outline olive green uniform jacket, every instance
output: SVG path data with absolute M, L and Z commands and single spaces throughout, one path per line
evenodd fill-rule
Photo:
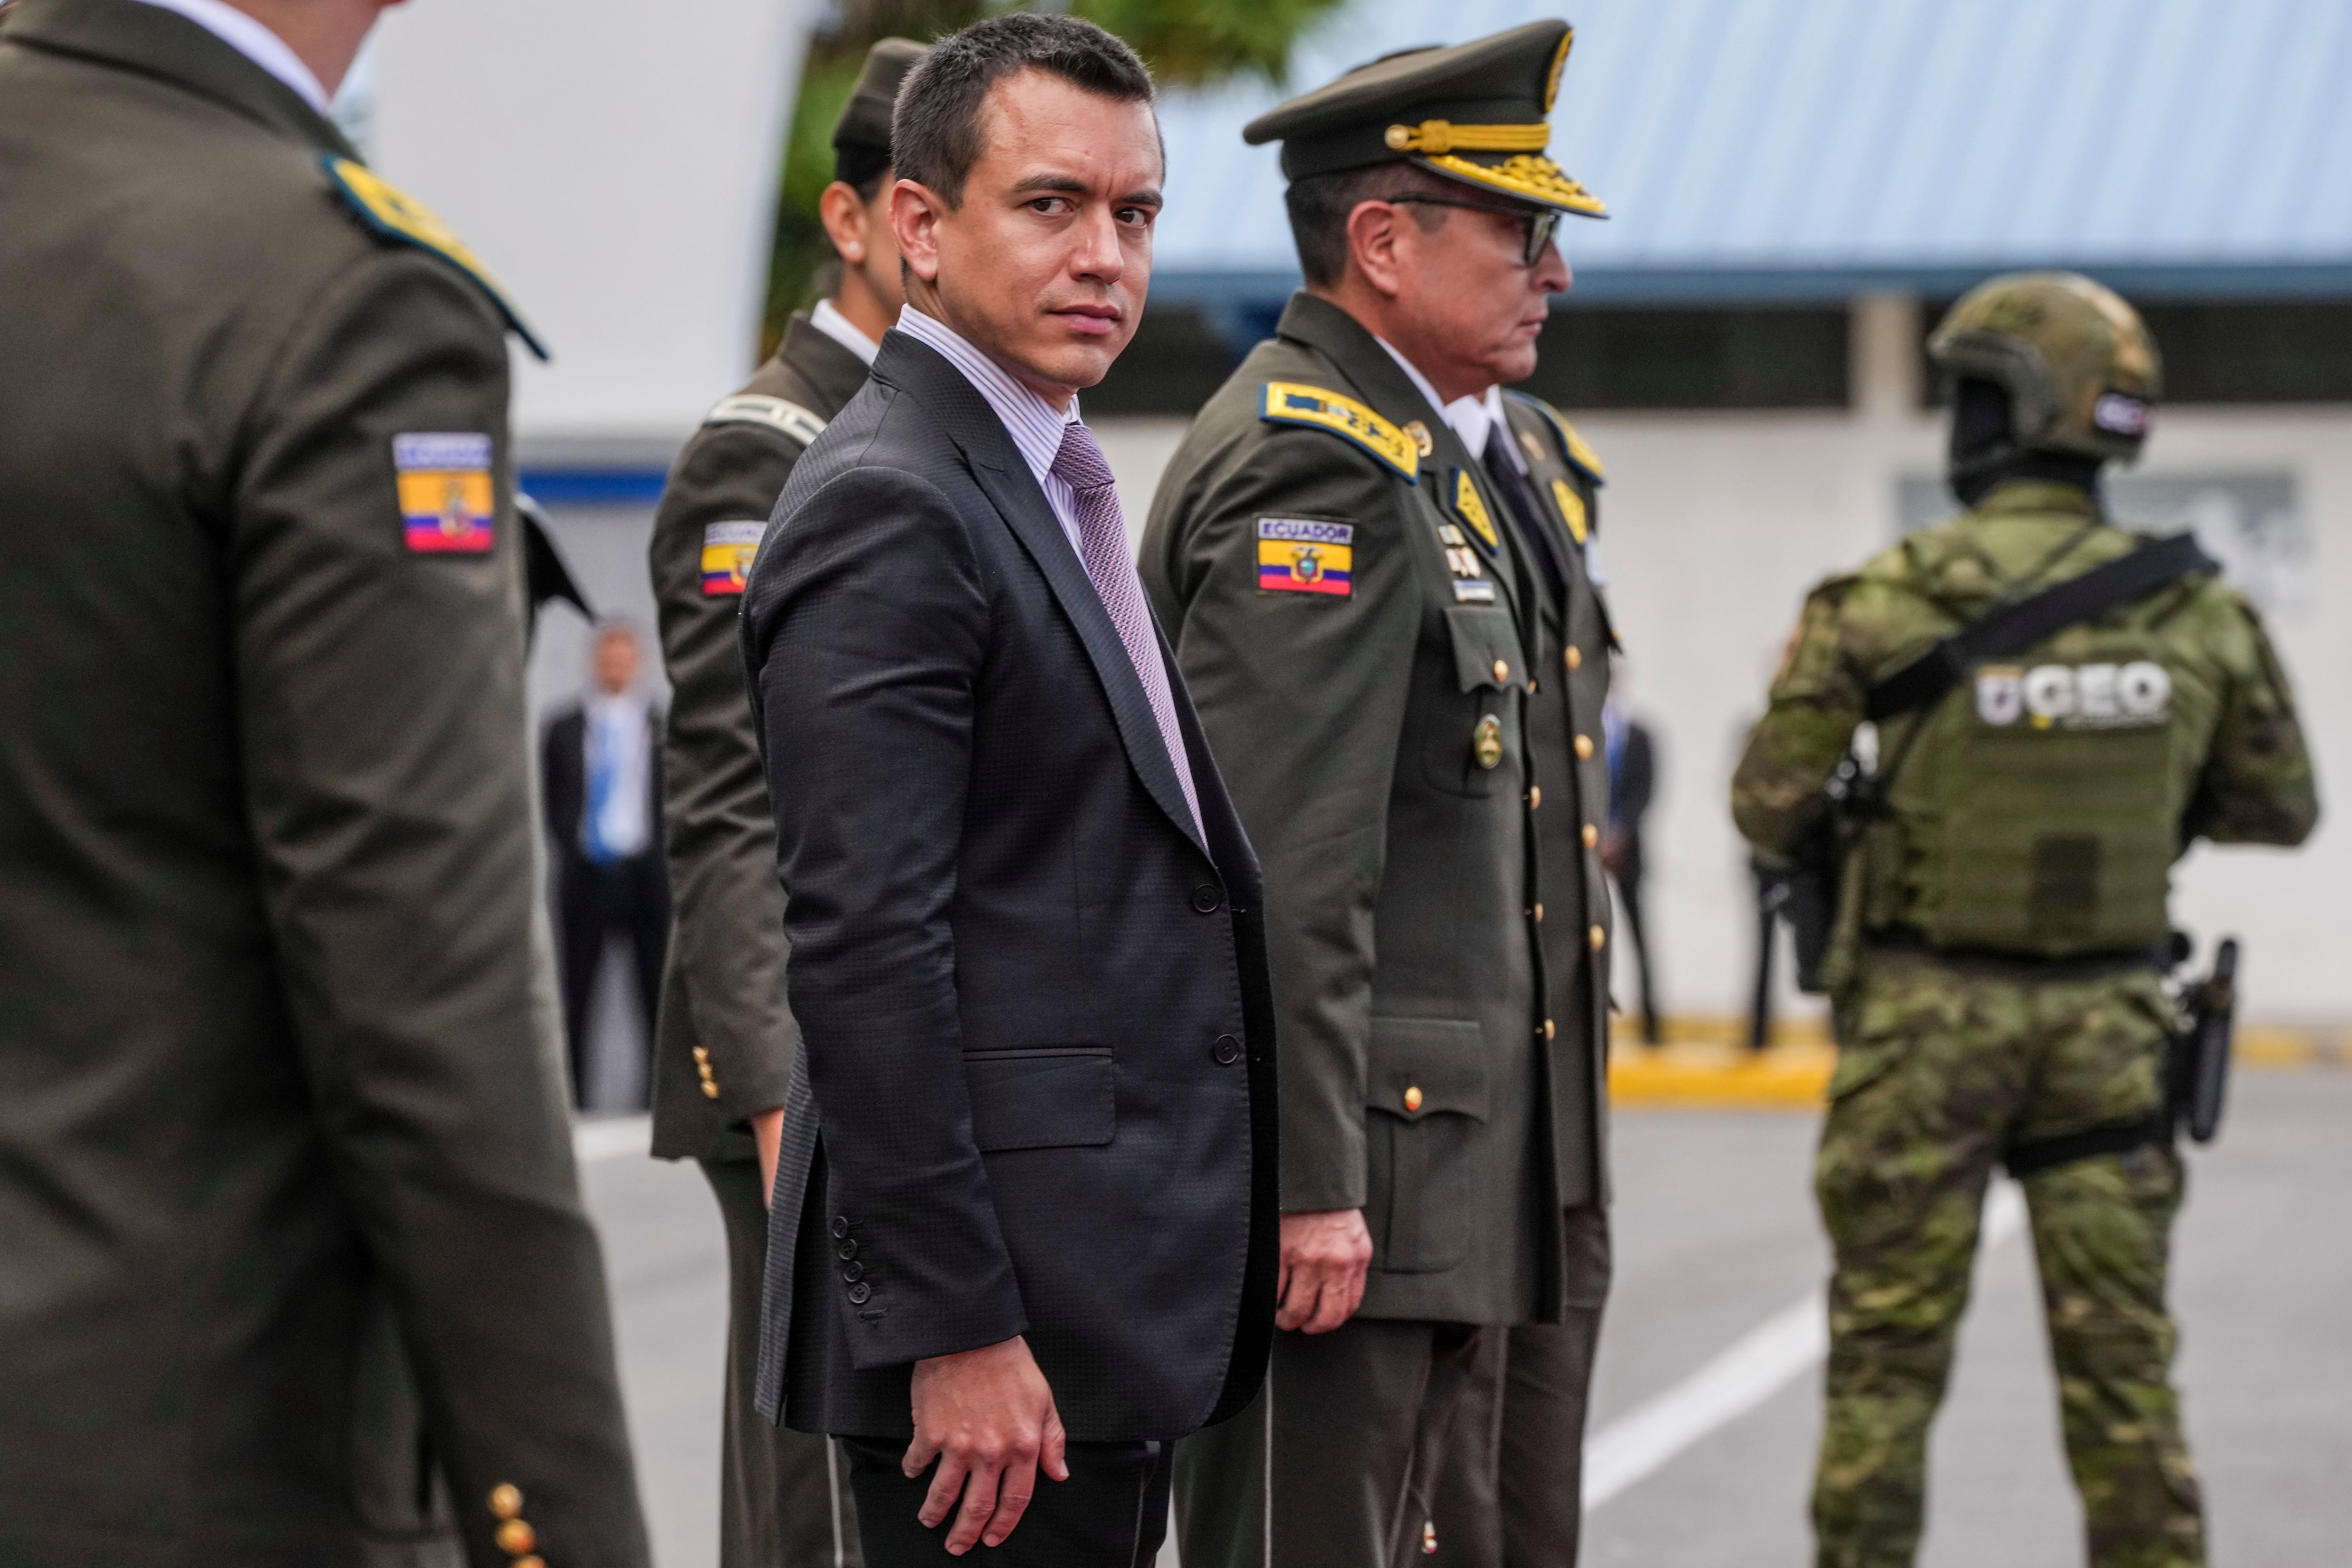
M 800 1035 L 786 998 L 787 942 L 770 804 L 736 637 L 745 574 L 786 479 L 813 437 L 865 382 L 867 367 L 855 353 L 794 314 L 778 352 L 741 390 L 715 405 L 675 464 L 656 519 L 648 552 L 667 669 L 673 687 L 664 751 L 665 819 L 674 907 L 656 1029 L 653 1152 L 703 1161 L 727 1226 L 730 1290 L 721 1500 L 721 1568 L 854 1568 L 862 1559 L 845 1472 L 825 1438 L 784 1430 L 759 1415 L 752 1401 L 768 1220 L 747 1119 L 784 1104 Z
M 739 393 L 719 402 L 677 458 L 656 515 L 649 552 L 667 671 L 674 688 L 664 751 L 665 825 L 675 908 L 658 1015 L 653 1152 L 660 1157 L 752 1157 L 747 1118 L 782 1106 L 800 1034 L 786 1002 L 782 893 L 776 879 L 773 825 L 736 639 L 744 574 L 785 481 L 807 444 L 865 383 L 866 364 L 796 313 L 777 353 Z
M 525 1539 L 559 1568 L 633 1568 L 648 1561 L 617 1387 L 600 1251 L 576 1192 L 525 740 L 523 563 L 507 470 L 509 371 L 499 309 L 450 261 L 366 227 L 320 164 L 351 150 L 290 90 L 193 22 L 131 0 L 23 0 L 0 30 L 0 1561 L 24 1564 L 346 1564 L 414 1561 L 426 1550 L 419 1496 L 446 1476 L 467 1560 L 492 1568 Z M 417 529 L 397 497 L 398 437 L 453 436 L 467 505 Z M 421 1401 L 425 1442 L 387 1443 L 385 1410 Z
M 1608 664 L 1605 615 L 1550 480 L 1589 510 L 1592 474 L 1570 465 L 1566 427 L 1534 405 L 1512 403 L 1567 574 L 1557 594 L 1481 468 L 1376 339 L 1332 303 L 1303 293 L 1199 416 L 1162 480 L 1143 543 L 1141 570 L 1267 877 L 1267 922 L 1282 1046 L 1282 1208 L 1290 1212 L 1362 1207 L 1376 1247 L 1361 1313 L 1375 1318 L 1502 1323 L 1557 1321 L 1566 1302 L 1598 1300 L 1606 1253 L 1568 1236 L 1562 1211 L 1605 1199 L 1602 1094 L 1606 987 L 1594 957 L 1608 941 L 1609 910 L 1593 844 L 1605 813 L 1605 763 L 1596 741 Z

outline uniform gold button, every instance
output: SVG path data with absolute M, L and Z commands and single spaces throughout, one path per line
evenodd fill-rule
M 535 1543 L 535 1533 L 528 1522 L 519 1518 L 509 1518 L 499 1526 L 495 1537 L 498 1545 L 512 1557 L 530 1552 Z
M 1589 942 L 1592 951 L 1599 952 L 1604 947 L 1607 938 L 1607 933 L 1601 926 L 1596 924 L 1591 927 L 1589 932 Z
M 1580 668 L 1582 661 L 1580 648 L 1571 645 L 1564 650 L 1564 662 L 1568 670 L 1574 671 Z
M 1493 666 L 1493 677 L 1497 683 L 1507 682 L 1509 676 L 1509 666 L 1506 660 L 1496 659 Z
M 509 1568 L 546 1568 L 545 1562 L 535 1554 L 516 1559 Z
M 1593 754 L 1593 742 L 1588 735 L 1579 734 L 1574 738 L 1573 748 L 1579 760 L 1589 760 Z
M 509 1520 L 518 1516 L 523 1505 L 523 1498 L 519 1489 L 510 1484 L 501 1483 L 493 1488 L 488 1496 L 488 1506 L 490 1512 L 499 1519 Z
M 697 1063 L 707 1063 L 709 1059 L 709 1054 L 707 1048 L 698 1046 L 692 1048 L 692 1055 Z
M 1600 835 L 1597 826 L 1587 824 L 1583 826 L 1581 836 L 1583 844 L 1588 849 L 1595 847 L 1599 844 Z
M 1540 787 L 1531 785 L 1528 794 L 1529 809 L 1538 809 L 1541 804 L 1542 796 Z
M 720 1097 L 720 1090 L 715 1081 L 706 1078 L 701 1084 L 701 1089 L 707 1099 L 715 1100 Z
M 1535 921 L 1540 925 L 1545 917 L 1544 906 L 1538 901 L 1532 908 L 1531 913 Z
M 1539 682 L 1531 677 L 1528 683 L 1528 690 L 1531 695 L 1536 694 L 1539 691 Z
M 1403 1091 L 1402 1101 L 1407 1111 L 1417 1111 L 1423 1102 L 1423 1092 L 1416 1086 L 1410 1086 Z
M 1543 1037 L 1548 1041 L 1553 1040 L 1556 1037 L 1556 1025 L 1552 1019 L 1547 1018 L 1543 1025 Z

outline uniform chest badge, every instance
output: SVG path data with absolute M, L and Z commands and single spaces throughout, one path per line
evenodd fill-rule
M 1499 550 L 1499 537 L 1493 521 L 1467 469 L 1457 467 L 1453 473 L 1452 500 L 1454 510 L 1489 550 Z
M 1402 433 L 1411 439 L 1419 456 L 1424 458 L 1433 456 L 1434 448 L 1433 439 L 1425 423 L 1418 419 L 1407 423 L 1402 426 Z
M 1580 547 L 1587 542 L 1589 531 L 1588 512 L 1583 500 L 1565 479 L 1554 478 L 1550 484 L 1552 497 L 1573 540 Z
M 1481 717 L 1474 730 L 1473 742 L 1474 760 L 1482 770 L 1493 770 L 1502 762 L 1504 748 L 1501 723 L 1497 716 L 1490 713 Z
M 767 525 L 755 520 L 711 523 L 705 527 L 699 562 L 701 591 L 705 596 L 739 595 L 744 593 L 750 570 Z
M 1267 592 L 1296 592 L 1349 597 L 1352 592 L 1352 525 L 1315 520 L 1261 518 L 1256 521 L 1258 588 Z
M 478 433 L 408 433 L 393 438 L 397 496 L 407 551 L 417 553 L 480 553 L 491 551 L 495 543 L 491 437 Z

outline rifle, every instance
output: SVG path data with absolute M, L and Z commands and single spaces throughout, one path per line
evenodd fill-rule
M 1825 992 L 1823 970 L 1834 939 L 1845 863 L 1876 800 L 1871 778 L 1858 757 L 1850 753 L 1838 766 L 1822 793 L 1821 808 L 1790 859 L 1783 865 L 1753 860 L 1762 912 L 1768 919 L 1776 915 L 1789 925 L 1797 987 L 1809 995 Z

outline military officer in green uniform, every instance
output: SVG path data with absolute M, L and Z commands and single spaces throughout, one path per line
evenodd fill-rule
M 578 1199 L 524 732 L 525 557 L 512 499 L 507 306 L 454 235 L 364 167 L 325 115 L 376 7 L 316 5 L 289 37 L 235 5 L 171 7 L 131 0 L 23 0 L 0 19 L 0 1560 L 14 1564 L 452 1564 L 486 1568 L 640 1568 L 649 1561 L 620 1401 L 599 1246 Z
M 653 1150 L 657 1157 L 698 1159 L 719 1203 L 729 1239 L 730 1305 L 722 1488 L 722 1568 L 835 1568 L 861 1559 L 847 1476 L 827 1439 L 785 1430 L 758 1416 L 751 1399 L 766 1236 L 765 1204 L 799 1034 L 785 1000 L 786 946 L 768 798 L 736 640 L 746 573 L 777 499 L 801 453 L 856 392 L 903 301 L 898 258 L 887 211 L 891 116 L 899 83 L 926 48 L 903 38 L 876 43 L 834 132 L 836 179 L 822 194 L 820 210 L 840 268 L 829 298 L 791 318 L 779 351 L 740 390 L 717 403 L 677 460 L 659 507 L 648 553 L 672 700 L 665 744 L 666 830 L 676 905 L 657 1023 Z
M 1453 48 L 1412 50 L 1353 71 L 1253 122 L 1248 141 L 1279 141 L 1306 288 L 1197 419 L 1162 480 L 1143 543 L 1142 573 L 1266 873 L 1268 938 L 1281 1029 L 1283 1289 L 1270 1387 L 1243 1417 L 1187 1441 L 1179 1458 L 1179 1531 L 1189 1563 L 1350 1568 L 1418 1561 L 1448 1433 L 1483 1351 L 1493 1399 L 1517 1340 L 1559 1375 L 1516 1408 L 1518 1445 L 1567 1484 L 1542 1528 L 1572 1532 L 1584 1390 L 1609 1266 L 1601 1086 L 1608 909 L 1595 850 L 1606 800 L 1599 732 L 1610 637 L 1586 556 L 1598 465 L 1555 413 L 1494 389 L 1529 374 L 1549 300 L 1570 279 L 1552 237 L 1561 214 L 1600 216 L 1601 205 L 1542 154 L 1570 29 L 1551 20 Z M 1483 1419 L 1463 1447 L 1492 1500 L 1504 1423 Z
M 2284 672 L 2252 607 L 2210 570 L 2189 569 L 2135 596 L 2119 595 L 2017 652 L 1951 661 L 1943 695 L 1907 704 L 1895 675 L 1969 622 L 2153 546 L 2106 521 L 2100 469 L 2140 451 L 2161 383 L 2157 347 L 2128 304 L 2090 279 L 2048 272 L 1993 279 L 1956 304 L 1928 344 L 1955 389 L 1949 481 L 1968 511 L 1822 584 L 1809 599 L 1732 784 L 1736 822 L 1763 858 L 1787 860 L 1822 826 L 1827 785 L 1866 718 L 1876 718 L 1876 761 L 1840 879 L 1838 926 L 1824 970 L 1841 1048 L 1816 1169 L 1816 1194 L 1835 1252 L 1825 1426 L 1812 1506 L 1822 1568 L 1893 1568 L 1912 1563 L 1922 1526 L 1927 1433 L 1946 1383 L 1990 1176 L 2004 1158 L 2023 1175 L 2070 1462 L 2083 1502 L 2092 1568 L 2193 1568 L 2206 1560 L 2200 1497 L 2169 1375 L 2176 1334 L 2165 1300 L 2168 1234 L 2182 1196 L 2182 1165 L 2157 1109 L 2171 1012 L 2160 984 L 2169 866 L 2194 839 L 2296 845 L 2317 816 L 2313 771 Z

